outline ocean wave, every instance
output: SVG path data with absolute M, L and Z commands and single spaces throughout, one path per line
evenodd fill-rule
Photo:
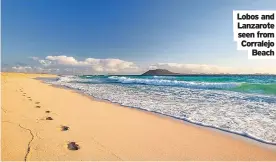
M 122 77 L 116 76 L 110 76 L 109 79 L 114 80 L 120 83 L 125 84 L 143 84 L 161 86 L 178 86 L 187 88 L 191 88 L 210 89 L 230 89 L 238 86 L 242 84 L 240 83 L 230 82 L 226 83 L 212 82 L 204 82 L 186 81 L 171 80 L 165 79 L 157 79 L 139 78 Z
M 58 78 L 57 81 L 58 82 L 68 82 L 66 83 L 71 82 L 77 80 L 78 77 L 76 76 L 62 76 Z
M 239 86 L 234 88 L 233 90 L 244 92 L 255 93 L 260 93 L 265 94 L 276 95 L 276 84 L 254 84 L 244 83 Z
M 174 79 L 178 77 L 174 76 L 153 76 L 153 78 L 162 79 Z
M 102 81 L 98 78 L 95 78 L 91 76 L 83 78 L 82 78 L 78 76 L 61 76 L 63 77 L 59 77 L 57 80 L 57 82 L 64 83 L 99 83 Z
M 58 82 L 69 83 L 91 83 L 89 84 L 98 83 L 109 83 L 132 84 L 140 84 L 158 86 L 168 86 L 188 88 L 197 89 L 214 89 L 233 91 L 241 92 L 246 93 L 253 93 L 271 95 L 276 95 L 276 83 L 256 83 L 234 82 L 212 82 L 196 81 L 192 81 L 176 80 L 180 78 L 173 76 L 155 76 L 148 78 L 149 77 L 143 78 L 139 77 L 115 76 L 67 76 L 62 76 L 56 80 Z

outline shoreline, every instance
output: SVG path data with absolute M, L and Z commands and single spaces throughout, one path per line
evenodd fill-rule
M 232 131 L 226 130 L 221 128 L 194 122 L 187 119 L 179 118 L 169 115 L 160 113 L 155 111 L 151 111 L 137 107 L 134 107 L 122 105 L 118 103 L 110 101 L 111 100 L 100 99 L 83 92 L 79 90 L 64 86 L 60 85 L 54 85 L 47 83 L 46 83 L 40 78 L 32 78 L 38 80 L 45 84 L 49 84 L 49 85 L 54 87 L 68 90 L 74 93 L 77 93 L 86 97 L 87 97 L 93 101 L 102 102 L 118 106 L 125 108 L 132 109 L 144 112 L 149 114 L 154 115 L 165 118 L 167 118 L 170 120 L 174 120 L 178 122 L 181 122 L 185 124 L 191 124 L 189 125 L 205 128 L 209 130 L 214 131 L 228 135 L 232 136 L 235 138 L 236 138 L 251 142 L 266 148 L 268 148 L 276 151 L 276 143 L 271 143 L 254 137 L 247 135 L 239 133 Z M 58 77 L 59 76 L 55 77 L 58 78 Z
M 95 98 L 95 97 L 77 90 L 76 89 L 72 89 L 64 86 L 53 85 L 49 85 L 57 88 L 59 88 L 68 90 L 72 92 L 72 93 L 76 93 L 83 96 L 88 98 L 93 101 L 102 102 L 113 105 L 115 105 L 122 108 L 130 109 L 134 111 L 140 111 L 140 112 L 155 116 L 169 120 L 174 120 L 175 122 L 179 122 L 185 124 L 191 125 L 193 127 L 197 127 L 205 129 L 210 131 L 214 131 L 231 137 L 258 145 L 265 148 L 271 149 L 276 151 L 276 144 L 272 143 L 271 143 L 257 139 L 256 138 L 244 135 L 234 132 L 229 131 L 215 127 L 210 126 L 201 124 L 199 123 L 195 123 L 191 121 L 184 119 L 178 118 L 157 112 L 151 111 L 146 110 L 138 107 L 134 107 L 126 106 L 107 100 Z
M 122 108 L 131 109 L 134 111 L 139 111 L 143 113 L 157 117 L 164 118 L 168 120 L 172 120 L 176 122 L 178 122 L 189 125 L 193 127 L 196 127 L 208 130 L 209 131 L 213 131 L 241 140 L 247 141 L 265 148 L 271 149 L 276 151 L 276 144 L 274 144 L 268 143 L 264 141 L 260 141 L 257 139 L 251 138 L 250 136 L 246 136 L 233 132 L 225 130 L 215 127 L 200 124 L 191 122 L 191 121 L 178 118 L 157 112 L 149 111 L 144 109 L 133 107 L 126 106 L 106 100 L 96 98 L 87 94 L 85 94 L 76 90 L 72 90 L 69 88 L 64 87 L 60 86 L 54 86 L 54 87 L 63 89 L 67 89 L 71 91 L 73 92 L 71 93 L 76 93 L 88 98 L 92 100 L 93 101 L 101 102 L 105 102 L 105 103 L 118 106 Z
M 149 161 L 156 160 L 276 160 L 276 153 L 275 149 L 266 148 L 264 144 L 248 138 L 199 125 L 194 124 L 165 115 L 154 113 L 141 109 L 124 106 L 108 101 L 95 98 L 87 94 L 81 93 L 73 89 L 47 84 L 29 75 L 23 78 L 16 76 L 9 76 L 4 79 L 1 72 L 2 79 L 7 80 L 2 86 L 3 90 L 2 101 L 6 112 L 2 112 L 2 126 L 5 126 L 2 142 L 2 160 L 19 160 L 26 151 L 25 147 L 18 146 L 19 144 L 7 142 L 22 134 L 22 139 L 18 142 L 27 145 L 29 137 L 26 135 L 27 131 L 20 130 L 3 121 L 10 121 L 18 123 L 23 127 L 29 129 L 34 135 L 30 145 L 30 152 L 27 159 L 32 160 L 103 160 L 107 161 L 114 160 L 145 160 Z M 80 144 L 80 150 L 71 152 L 66 149 L 66 141 L 71 141 L 73 140 Z M 51 121 L 43 120 L 45 110 L 51 110 L 50 116 L 55 120 Z M 58 125 L 66 125 L 70 127 L 69 132 L 60 132 Z M 14 154 L 19 156 L 7 157 L 14 148 L 18 148 Z M 21 96 L 20 87 L 23 88 L 27 96 Z M 34 109 L 34 107 L 39 100 L 39 109 Z M 15 102 L 7 100 L 12 97 Z M 32 100 L 25 98 L 29 96 Z
M 210 131 L 214 131 L 231 137 L 258 145 L 265 148 L 271 149 L 276 151 L 276 143 L 270 143 L 253 137 L 226 130 L 220 128 L 193 122 L 186 119 L 183 119 L 168 115 L 153 111 L 148 111 L 148 110 L 137 107 L 125 106 L 118 103 L 103 99 L 100 99 L 83 92 L 79 90 L 60 85 L 54 85 L 47 83 L 46 83 L 40 78 L 32 78 L 38 80 L 42 83 L 47 84 L 48 84 L 53 87 L 57 88 L 64 89 L 71 91 L 72 93 L 76 93 L 88 98 L 93 101 L 102 102 L 109 104 L 118 106 L 122 108 L 130 109 L 134 111 L 140 111 L 140 112 L 159 117 L 164 118 L 170 120 L 174 120 L 175 122 L 179 122 L 185 124 L 192 125 L 190 126 L 196 127 L 203 128 Z M 58 78 L 58 77 L 59 76 L 55 77 Z

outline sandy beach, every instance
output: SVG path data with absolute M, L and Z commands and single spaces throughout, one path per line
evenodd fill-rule
M 123 107 L 115 104 L 96 100 L 68 89 L 58 88 L 44 83 L 33 78 L 40 77 L 55 77 L 54 75 L 38 74 L 6 73 L 1 73 L 1 95 L 2 103 L 1 107 L 2 119 L 2 160 L 20 161 L 27 160 L 43 161 L 50 160 L 56 161 L 59 160 L 103 160 L 107 161 L 122 160 L 132 161 L 179 160 L 259 160 L 263 161 L 270 160 L 276 160 L 276 149 L 270 149 L 250 140 L 243 140 L 230 134 L 212 130 L 207 128 L 196 126 L 177 120 L 132 108 Z M 69 150 L 67 144 L 70 142 L 74 142 L 79 146 L 77 150 Z M 64 130 L 61 128 L 69 128 Z

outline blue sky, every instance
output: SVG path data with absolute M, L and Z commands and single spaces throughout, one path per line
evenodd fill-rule
M 276 0 L 233 0 L 229 1 L 217 0 L 96 0 L 30 0 L 26 1 L 18 0 L 2 0 L 2 64 L 12 66 L 38 66 L 38 63 L 28 57 L 37 57 L 44 60 L 47 56 L 59 56 L 61 55 L 71 57 L 78 61 L 82 61 L 88 58 L 103 59 L 117 59 L 133 63 L 138 66 L 147 67 L 153 64 L 164 63 L 191 64 L 196 64 L 200 65 L 205 64 L 224 67 L 253 68 L 276 68 L 275 60 L 248 60 L 246 52 L 237 51 L 236 43 L 233 41 L 232 14 L 233 9 L 263 9 L 276 10 Z M 56 57 L 54 61 L 59 62 Z

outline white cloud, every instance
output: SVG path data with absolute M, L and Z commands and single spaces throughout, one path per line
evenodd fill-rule
M 45 59 L 49 61 L 50 61 L 50 63 L 58 64 L 63 65 L 78 65 L 79 63 L 75 58 L 66 56 L 62 55 L 64 56 L 47 56 Z
M 52 68 L 48 68 L 33 66 L 34 67 L 28 66 L 14 66 L 10 68 L 6 68 L 5 72 L 6 71 L 18 72 L 25 73 L 46 73 L 59 74 L 59 69 L 55 68 L 51 69 Z
M 118 59 L 102 59 L 88 58 L 82 61 L 77 60 L 73 57 L 70 57 L 63 55 L 59 56 L 48 56 L 43 60 L 37 60 L 43 65 L 49 67 L 53 66 L 54 67 L 61 67 L 82 68 L 90 68 L 91 72 L 106 73 L 130 73 L 137 72 L 139 69 L 137 65 L 135 65 L 135 63 L 122 60 Z
M 47 60 L 38 60 L 38 62 L 44 66 L 48 66 L 51 65 L 51 61 Z
M 39 60 L 39 58 L 37 57 L 32 56 L 30 57 L 29 58 L 35 61 Z
M 32 67 L 28 66 L 14 66 L 13 68 L 12 66 L 12 71 L 17 72 L 31 72 L 32 71 Z

